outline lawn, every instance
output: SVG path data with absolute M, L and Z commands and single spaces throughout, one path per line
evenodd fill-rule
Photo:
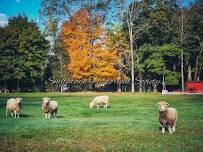
M 103 93 L 94 93 L 89 92 L 85 93 L 69 93 L 65 94 L 55 93 L 35 93 L 13 94 L 0 94 L 0 152 L 9 151 L 14 152 L 33 151 L 40 152 L 51 151 L 55 152 L 64 151 L 96 151 L 100 152 L 105 151 L 123 151 L 121 152 L 141 151 L 145 152 L 150 151 L 161 152 L 159 151 L 171 152 L 180 151 L 178 152 L 189 151 L 187 152 L 196 151 L 198 152 L 203 151 L 203 96 L 198 95 L 182 96 L 163 96 L 159 94 Z M 159 129 L 157 102 L 161 100 L 166 100 L 172 107 L 176 107 L 178 114 L 177 132 L 171 135 L 167 132 L 163 135 Z M 18 96 L 23 97 L 23 107 L 21 117 L 17 119 L 9 117 L 5 118 L 5 105 L 8 98 Z M 50 97 L 59 102 L 59 109 L 58 118 L 46 119 L 41 109 L 41 98 L 45 96 Z M 101 94 L 107 94 L 110 98 L 110 108 L 106 109 L 89 109 L 89 103 L 93 97 Z

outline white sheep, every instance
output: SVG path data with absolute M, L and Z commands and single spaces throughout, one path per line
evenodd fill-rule
M 19 115 L 21 110 L 21 106 L 22 98 L 18 97 L 16 98 L 11 98 L 7 100 L 6 109 L 6 118 L 8 115 L 7 114 L 9 110 L 11 113 L 11 117 L 13 117 L 13 112 L 14 114 L 15 119 L 17 115 L 18 119 L 19 117 Z
M 42 98 L 42 109 L 45 114 L 46 119 L 47 118 L 50 118 L 51 116 L 51 115 L 55 117 L 55 119 L 57 114 L 58 108 L 58 103 L 56 101 L 52 101 L 50 98 L 46 97 Z
M 177 111 L 176 109 L 171 107 L 169 108 L 168 109 L 169 104 L 166 102 L 160 102 L 158 103 L 159 109 L 159 121 L 161 125 L 162 129 L 162 133 L 165 133 L 165 127 L 168 127 L 169 133 L 171 133 L 175 132 L 176 128 L 177 116 Z
M 97 107 L 98 109 L 100 105 L 104 105 L 104 108 L 107 108 L 109 104 L 109 97 L 107 96 L 98 96 L 94 98 L 90 103 L 90 108 Z

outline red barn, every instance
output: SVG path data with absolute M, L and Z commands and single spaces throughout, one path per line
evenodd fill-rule
M 203 81 L 191 81 L 187 82 L 187 91 L 190 92 L 203 92 Z

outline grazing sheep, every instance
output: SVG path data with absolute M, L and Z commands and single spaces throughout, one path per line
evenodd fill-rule
M 8 115 L 7 114 L 9 110 L 11 113 L 11 117 L 13 117 L 13 113 L 14 113 L 14 117 L 16 118 L 16 114 L 19 119 L 19 115 L 21 110 L 21 106 L 22 98 L 18 97 L 16 98 L 11 98 L 7 100 L 6 109 L 6 118 Z
M 175 108 L 168 108 L 169 104 L 165 102 L 160 102 L 158 103 L 159 109 L 159 121 L 161 125 L 162 129 L 162 133 L 165 133 L 165 127 L 168 126 L 169 133 L 171 133 L 175 132 L 175 130 L 177 119 L 177 112 Z
M 107 108 L 109 104 L 109 97 L 107 96 L 98 96 L 94 98 L 90 103 L 90 108 L 97 107 L 98 109 L 100 105 L 104 105 L 104 108 Z
M 46 97 L 42 98 L 42 110 L 44 111 L 45 115 L 46 118 L 50 118 L 51 116 L 51 115 L 55 117 L 55 119 L 57 114 L 58 108 L 58 103 L 56 101 L 52 101 L 50 98 Z

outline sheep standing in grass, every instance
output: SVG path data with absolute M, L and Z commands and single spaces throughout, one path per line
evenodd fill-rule
M 158 103 L 159 109 L 159 121 L 161 125 L 162 129 L 162 133 L 165 133 L 165 127 L 168 127 L 169 133 L 171 133 L 175 132 L 177 119 L 177 112 L 175 108 L 168 108 L 169 104 L 166 102 L 160 102 Z
M 16 115 L 19 119 L 19 115 L 21 110 L 21 106 L 22 98 L 18 97 L 16 98 L 11 98 L 7 100 L 6 109 L 6 118 L 8 115 L 7 116 L 9 110 L 11 113 L 11 117 L 13 117 L 13 113 L 15 118 L 16 118 Z
M 50 98 L 46 97 L 42 98 L 42 109 L 45 114 L 46 119 L 47 118 L 50 118 L 51 116 L 51 115 L 55 117 L 55 119 L 57 114 L 58 108 L 58 103 L 56 101 L 52 101 Z
M 98 96 L 94 98 L 90 103 L 90 108 L 97 107 L 98 109 L 100 105 L 104 105 L 104 108 L 107 108 L 109 104 L 109 97 L 107 96 Z

